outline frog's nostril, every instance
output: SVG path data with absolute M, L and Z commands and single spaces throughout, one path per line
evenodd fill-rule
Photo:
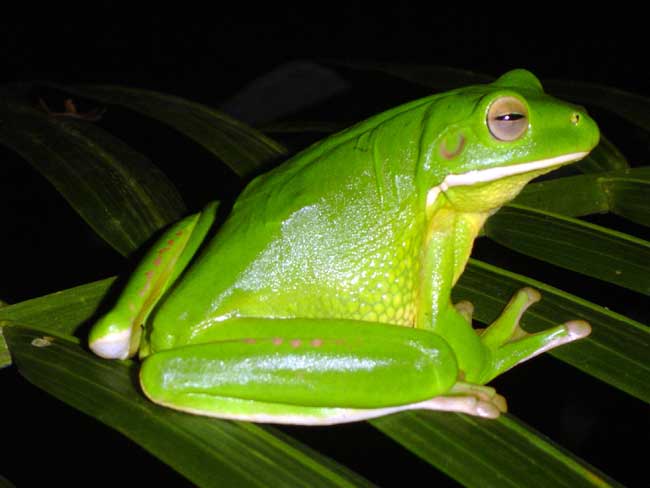
M 577 112 L 573 112 L 570 117 L 570 120 L 573 125 L 578 125 L 580 121 L 580 114 Z

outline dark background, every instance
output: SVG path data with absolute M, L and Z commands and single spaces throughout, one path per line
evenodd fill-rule
M 328 60 L 431 64 L 467 69 L 497 75 L 517 66 L 531 69 L 541 78 L 590 81 L 650 95 L 646 70 L 648 45 L 642 12 L 628 11 L 602 19 L 590 14 L 572 14 L 563 9 L 507 9 L 496 5 L 491 13 L 476 12 L 469 6 L 457 9 L 435 5 L 428 9 L 403 5 L 390 7 L 320 4 L 298 10 L 275 4 L 270 8 L 248 3 L 230 10 L 217 3 L 199 8 L 188 2 L 163 11 L 159 5 L 136 11 L 132 5 L 95 2 L 86 9 L 64 6 L 7 12 L 0 21 L 3 82 L 39 80 L 120 84 L 162 91 L 248 115 L 269 108 L 234 95 L 253 80 L 291 62 L 309 71 L 310 63 Z M 184 481 L 127 439 L 25 383 L 13 367 L 0 371 L 3 424 L 15 426 L 16 432 L 4 437 L 0 473 L 19 486 L 34 486 L 46 480 L 81 486 L 88 482 L 86 470 L 99 474 L 101 484 L 129 481 L 163 479 L 173 486 Z M 100 242 L 43 178 L 7 149 L 0 149 L 4 232 L 3 255 L 10 258 L 3 268 L 0 298 L 15 302 L 123 272 L 124 261 Z M 506 391 L 514 411 L 533 426 L 614 477 L 631 484 L 642 460 L 633 441 L 648 442 L 648 407 L 546 356 L 520 368 L 524 372 L 499 379 L 497 387 Z M 364 424 L 326 429 L 286 429 L 311 445 L 327 453 L 383 486 L 396 486 L 419 476 L 443 486 L 455 484 L 409 454 L 391 448 L 391 442 Z M 186 161 L 211 158 L 185 141 L 165 142 L 165 128 L 154 129 L 159 138 L 139 140 L 137 130 L 140 120 L 122 111 L 110 109 L 102 122 L 162 166 L 194 210 L 210 199 L 236 193 L 241 185 L 224 169 L 205 178 L 201 168 L 186 170 Z M 324 92 L 346 87 L 331 98 L 304 109 L 301 114 L 351 123 L 380 110 L 427 93 L 425 89 L 382 76 L 340 69 L 319 79 Z M 623 314 L 645 313 L 646 302 L 634 296 L 628 304 L 596 284 L 588 292 Z M 274 109 L 295 103 L 295 70 L 288 69 L 275 77 Z M 578 378 L 553 400 L 552 384 L 566 375 Z M 633 164 L 646 164 L 647 147 L 636 143 Z M 540 383 L 540 395 L 519 388 L 532 380 Z M 499 253 L 486 244 L 476 252 L 499 257 Z M 293 148 L 305 143 L 300 138 L 282 140 Z M 566 287 L 580 294 L 580 282 L 575 279 Z M 48 103 L 63 102 L 50 92 Z M 588 416 L 583 413 L 597 401 L 598 405 Z M 197 180 L 207 182 L 195 191 Z M 100 455 L 110 451 L 110 462 Z M 106 471 L 107 461 L 116 469 Z M 615 117 L 610 123 L 619 130 Z

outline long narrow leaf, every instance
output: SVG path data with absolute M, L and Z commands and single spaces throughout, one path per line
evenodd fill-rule
M 650 167 L 646 166 L 603 173 L 559 178 L 528 184 L 512 203 L 573 217 L 608 211 L 638 223 L 650 226 Z
M 46 330 L 54 335 L 70 336 L 74 334 L 80 326 L 94 315 L 114 282 L 114 277 L 65 290 L 5 307 L 0 308 L 0 368 L 10 365 L 10 357 L 7 346 L 2 337 L 2 325 L 16 323 Z
M 135 387 L 133 379 L 135 363 L 103 360 L 85 351 L 71 340 L 44 335 L 42 331 L 16 326 L 4 327 L 4 333 L 19 371 L 31 382 L 63 401 L 111 426 L 136 442 L 192 481 L 201 486 L 341 487 L 370 486 L 369 482 L 352 472 L 293 440 L 288 444 L 277 430 L 246 423 L 224 421 L 185 414 L 160 407 L 148 401 Z
M 12 123 L 0 124 L 0 142 L 15 150 L 45 176 L 94 230 L 122 254 L 126 255 L 136 249 L 156 231 L 172 221 L 177 219 L 186 211 L 182 199 L 171 182 L 145 157 L 93 124 L 68 117 L 54 117 L 17 100 L 6 97 L 0 100 L 0 117 Z
M 119 105 L 153 118 L 171 126 L 193 140 L 218 157 L 236 173 L 241 176 L 248 176 L 263 165 L 287 154 L 284 147 L 255 129 L 237 120 L 218 110 L 179 97 L 152 91 L 120 86 L 103 85 L 73 86 L 58 86 L 69 92 L 111 104 Z
M 372 420 L 372 425 L 391 437 L 426 461 L 440 469 L 465 486 L 481 488 L 486 486 L 511 487 L 516 488 L 524 486 L 545 488 L 552 487 L 598 487 L 621 486 L 613 480 L 585 462 L 564 450 L 511 415 L 504 415 L 496 420 L 487 420 L 459 414 L 443 414 L 428 412 L 410 412 Z
M 632 221 L 646 226 L 650 226 L 650 171 L 647 171 L 647 178 L 623 177 L 613 177 L 601 182 L 605 191 L 610 196 L 610 205 L 611 211 Z
M 584 173 L 600 173 L 608 171 L 619 170 L 630 167 L 628 161 L 618 148 L 601 133 L 600 141 L 597 147 L 583 160 L 576 164 L 577 168 Z
M 573 319 L 586 319 L 592 326 L 592 334 L 587 338 L 551 351 L 550 354 L 601 380 L 646 402 L 650 401 L 650 328 L 631 319 L 537 281 L 473 259 L 453 291 L 454 301 L 469 300 L 475 305 L 475 319 L 489 325 L 499 314 L 514 292 L 527 285 L 541 291 L 542 301 L 534 305 L 523 317 L 522 323 L 525 330 L 535 333 Z
M 11 321 L 38 328 L 42 328 L 43 324 L 47 324 L 47 330 L 55 334 L 72 335 L 80 324 L 91 318 L 107 295 L 111 286 L 115 283 L 115 277 L 93 282 L 0 308 L 0 321 Z
M 512 204 L 522 205 L 541 210 L 574 217 L 609 211 L 609 197 L 604 193 L 597 176 L 593 175 L 580 175 L 553 179 L 532 183 L 526 186 L 518 196 L 513 200 Z
M 617 231 L 560 215 L 516 205 L 509 205 L 488 220 L 485 226 L 485 234 L 502 245 L 526 255 L 650 296 L 650 243 Z

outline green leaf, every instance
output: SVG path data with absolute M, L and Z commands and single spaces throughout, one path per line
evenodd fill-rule
M 136 249 L 155 232 L 172 221 L 177 219 L 186 211 L 181 198 L 174 186 L 148 159 L 98 127 L 88 122 L 68 117 L 54 117 L 21 102 L 7 97 L 0 100 L 0 119 L 12 122 L 0 124 L 0 141 L 24 157 L 36 169 L 48 179 L 70 204 L 96 232 L 122 254 L 126 255 Z
M 490 218 L 485 225 L 485 234 L 499 244 L 529 256 L 647 295 L 650 295 L 650 242 L 596 225 L 556 214 L 516 205 L 509 205 Z
M 604 192 L 597 175 L 581 175 L 545 180 L 529 184 L 522 191 L 509 205 L 520 205 L 535 208 L 541 211 L 546 211 L 571 216 L 580 216 L 609 211 L 609 197 Z
M 6 367 L 11 364 L 11 358 L 3 333 L 2 324 L 0 321 L 0 368 Z
M 134 383 L 137 365 L 129 361 L 106 361 L 88 353 L 72 340 L 44 335 L 42 331 L 16 326 L 4 327 L 4 333 L 19 371 L 31 382 L 56 397 L 111 426 L 136 442 L 199 486 L 208 486 L 341 487 L 372 486 L 365 479 L 293 440 L 286 442 L 287 438 L 277 430 L 248 423 L 224 421 L 186 414 L 157 406 L 144 397 Z
M 100 305 L 106 297 L 115 280 L 113 277 L 29 300 L 5 307 L 0 308 L 0 368 L 10 364 L 10 357 L 5 343 L 2 339 L 2 325 L 16 323 L 41 329 L 56 335 L 69 336 L 77 332 L 78 328 L 95 314 Z
M 650 226 L 650 167 L 645 167 L 646 171 L 646 178 L 630 176 L 626 177 L 618 177 L 614 176 L 600 181 L 605 193 L 609 196 L 610 204 L 610 211 L 627 219 L 646 226 Z
M 0 308 L 0 321 L 11 321 L 38 328 L 42 328 L 43 324 L 47 324 L 47 330 L 55 334 L 72 335 L 79 326 L 92 317 L 109 292 L 110 287 L 115 283 L 115 278 L 109 278 L 28 300 L 15 304 Z
M 433 465 L 467 487 L 483 487 L 488 486 L 509 487 L 594 487 L 621 486 L 616 482 L 582 460 L 572 455 L 513 416 L 506 414 L 495 420 L 489 420 L 458 414 L 445 414 L 421 411 L 399 414 L 371 420 L 372 425 L 391 437 L 426 461 Z
M 559 178 L 528 184 L 512 203 L 554 213 L 572 216 L 580 216 L 595 213 L 611 212 L 641 224 L 650 226 L 650 200 L 647 195 L 650 184 L 650 166 L 601 173 Z
M 281 145 L 264 134 L 216 109 L 178 97 L 157 92 L 121 86 L 101 85 L 55 85 L 60 89 L 109 104 L 119 105 L 160 121 L 173 127 L 205 148 L 219 158 L 240 176 L 247 176 L 253 173 L 263 165 L 286 155 L 286 149 Z
M 599 173 L 609 171 L 624 169 L 629 167 L 627 160 L 617 147 L 601 133 L 600 141 L 596 148 L 584 159 L 576 163 L 575 167 L 585 173 Z
M 472 259 L 453 291 L 453 301 L 470 300 L 475 306 L 474 318 L 485 325 L 495 320 L 515 291 L 527 285 L 542 292 L 542 300 L 525 313 L 522 319 L 522 327 L 529 332 L 537 332 L 574 319 L 584 319 L 592 325 L 592 334 L 587 338 L 550 351 L 549 354 L 646 402 L 650 401 L 650 328 L 626 317 L 535 280 Z

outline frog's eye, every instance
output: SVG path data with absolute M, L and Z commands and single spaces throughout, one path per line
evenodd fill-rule
M 528 127 L 528 114 L 527 109 L 523 102 L 517 98 L 510 96 L 505 96 L 497 99 L 490 105 L 487 116 L 487 125 L 492 135 L 497 139 L 503 141 L 513 141 L 517 139 L 525 133 Z

